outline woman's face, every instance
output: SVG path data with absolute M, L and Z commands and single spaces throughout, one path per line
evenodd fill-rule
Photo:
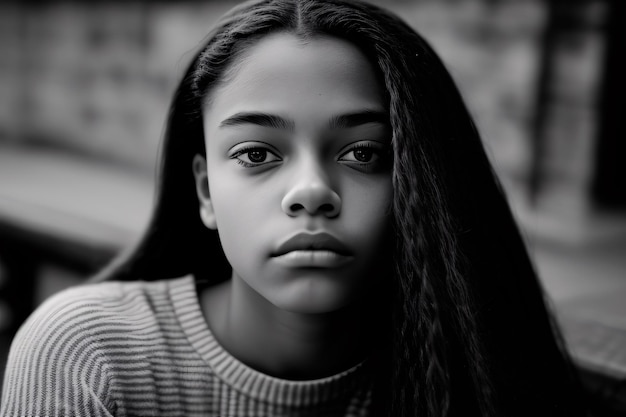
M 282 33 L 264 37 L 241 57 L 228 81 L 212 92 L 203 114 L 206 143 L 206 173 L 202 161 L 194 168 L 200 187 L 208 174 L 208 192 L 200 193 L 208 224 L 217 228 L 225 254 L 233 269 L 233 280 L 241 280 L 277 307 L 291 312 L 322 313 L 340 309 L 359 299 L 369 289 L 385 270 L 390 223 L 389 214 L 392 191 L 390 162 L 391 132 L 382 89 L 369 62 L 359 50 L 345 41 L 330 37 L 318 37 L 304 42 L 293 35 Z

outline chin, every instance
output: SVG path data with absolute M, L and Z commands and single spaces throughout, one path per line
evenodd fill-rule
M 300 314 L 320 314 L 331 313 L 340 310 L 349 305 L 354 301 L 348 289 L 339 287 L 336 282 L 330 283 L 325 283 L 318 280 L 313 281 L 303 280 L 301 282 L 293 283 L 275 294 L 269 299 L 274 305 L 282 310 Z

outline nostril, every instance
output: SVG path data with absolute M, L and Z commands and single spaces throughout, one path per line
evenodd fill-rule
M 329 203 L 324 203 L 326 204 L 322 204 L 319 208 L 320 211 L 325 212 L 332 212 L 334 211 L 334 207 L 333 205 Z
M 299 203 L 294 203 L 296 204 L 293 204 L 289 207 L 291 212 L 295 212 L 294 213 L 304 209 L 304 207 L 303 205 Z
M 289 212 L 293 214 L 303 211 L 309 212 L 311 214 L 322 213 L 326 215 L 332 215 L 335 211 L 335 206 L 331 203 L 325 203 L 313 210 L 309 210 L 303 204 L 299 203 L 293 203 L 289 208 Z
M 324 184 L 320 185 L 316 184 L 312 185 L 307 183 L 293 188 L 286 193 L 281 202 L 281 207 L 284 212 L 290 216 L 294 217 L 302 214 L 317 215 L 325 216 L 329 218 L 333 218 L 338 216 L 341 209 L 341 200 L 338 194 Z

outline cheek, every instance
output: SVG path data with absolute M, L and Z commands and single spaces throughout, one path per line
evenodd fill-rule
M 390 212 L 392 201 L 392 194 L 393 196 L 391 181 L 386 178 L 381 178 L 376 181 L 371 181 L 367 183 L 356 183 L 358 182 L 348 183 L 344 188 L 344 192 L 342 198 L 344 207 L 351 217 L 357 217 L 367 221 L 375 221 L 380 218 L 385 216 Z
M 210 188 L 211 198 L 215 212 L 218 229 L 223 228 L 230 230 L 254 233 L 263 226 L 263 220 L 274 211 L 281 208 L 271 184 L 263 184 L 247 179 L 243 181 L 235 175 L 222 175 L 214 187 Z
M 251 217 L 250 213 L 238 199 L 234 198 L 229 201 L 222 199 L 222 205 L 218 205 L 216 213 L 217 226 L 217 230 L 223 251 L 231 267 L 241 276 L 249 276 L 256 271 L 263 254 L 257 238 L 260 231 L 263 227 L 263 222 Z
M 393 191 L 392 193 L 391 181 L 382 180 L 361 188 L 356 186 L 347 187 L 343 200 L 343 213 L 346 223 L 346 227 L 365 244 L 375 247 L 381 244 L 386 238 L 391 227 L 390 216 Z
M 270 221 L 268 215 L 272 209 L 269 190 L 265 187 L 256 186 L 247 181 L 241 181 L 240 177 L 225 170 L 220 172 L 212 174 L 215 181 L 210 182 L 210 193 L 217 224 L 217 229 L 223 249 L 231 265 L 239 265 L 244 267 L 263 256 L 266 249 L 260 238 L 267 235 Z

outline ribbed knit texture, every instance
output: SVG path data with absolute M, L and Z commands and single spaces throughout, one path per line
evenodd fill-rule
M 13 342 L 6 367 L 0 416 L 238 416 L 365 416 L 369 407 L 371 382 L 367 372 L 367 366 L 362 364 L 335 376 L 311 381 L 293 381 L 274 378 L 256 371 L 234 358 L 219 345 L 209 329 L 199 305 L 193 277 L 154 282 L 109 282 L 79 286 L 56 294 L 39 307 L 22 327 Z

